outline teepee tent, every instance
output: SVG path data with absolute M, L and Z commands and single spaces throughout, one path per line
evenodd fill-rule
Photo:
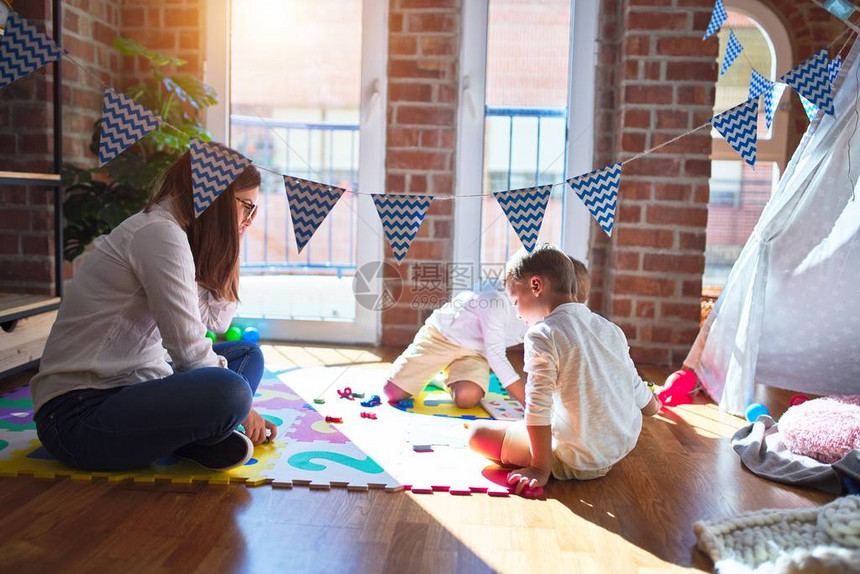
M 728 282 L 684 363 L 694 369 L 708 392 L 726 411 L 740 415 L 753 399 L 755 383 L 818 394 L 860 393 L 860 188 L 860 42 L 855 43 L 834 85 L 835 116 L 821 114 L 812 122 L 730 275 Z

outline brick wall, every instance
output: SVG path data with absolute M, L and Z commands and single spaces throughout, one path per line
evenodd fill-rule
M 615 227 L 611 241 L 593 231 L 591 259 L 595 282 L 591 305 L 620 325 L 629 339 L 633 359 L 641 363 L 666 365 L 680 363 L 697 333 L 705 243 L 711 139 L 707 130 L 702 130 L 649 156 L 625 165 Z M 600 83 L 597 117 L 599 127 L 595 153 L 601 164 L 627 159 L 704 123 L 712 115 L 716 74 L 717 41 L 701 42 L 714 3 L 710 0 L 627 0 L 619 2 L 606 1 L 603 5 Z
M 386 171 L 386 191 L 427 193 L 439 196 L 452 195 L 454 188 L 455 143 L 457 108 L 461 0 L 391 0 L 389 22 L 388 115 Z M 451 261 L 453 244 L 453 203 L 449 201 L 434 201 L 404 263 L 396 264 L 386 243 L 385 260 L 397 266 L 405 285 L 399 303 L 383 313 L 383 345 L 408 344 L 432 307 L 415 309 L 412 301 L 436 299 L 443 302 L 447 297 L 447 283 L 428 286 L 415 281 L 417 266 L 444 266 Z
M 51 240 L 53 208 L 50 188 L 14 186 L 0 186 L 0 291 L 48 294 L 53 291 L 53 264 Z M 53 170 L 52 109 L 52 67 L 48 67 L 14 83 L 0 91 L 0 170 L 14 170 L 43 172 Z M 50 16 L 50 4 L 45 0 L 16 4 L 17 11 L 43 31 Z
M 111 44 L 118 35 L 131 37 L 154 49 L 178 56 L 189 61 L 180 71 L 197 76 L 202 76 L 203 26 L 203 3 L 199 0 L 149 0 L 132 2 L 128 0 L 66 0 L 63 5 L 64 45 L 72 57 L 89 70 L 90 75 L 68 61 L 63 64 L 63 133 L 64 161 L 87 169 L 97 165 L 96 157 L 89 150 L 94 124 L 101 116 L 103 87 L 96 78 L 121 89 L 148 77 L 148 63 L 141 58 L 121 57 Z M 50 189 L 4 187 L 0 191 L 0 291 L 15 292 L 49 293 L 53 287 L 53 211 Z M 48 172 L 53 170 L 52 68 L 48 66 L 0 91 L 0 169 Z M 51 6 L 47 0 L 15 4 L 16 10 L 50 32 Z M 73 275 L 72 265 L 66 264 L 64 274 L 67 280 Z

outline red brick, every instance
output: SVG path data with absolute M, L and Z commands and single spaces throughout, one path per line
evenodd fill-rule
M 419 130 L 412 128 L 389 127 L 387 137 L 388 148 L 402 148 L 417 147 L 419 144 Z
M 647 56 L 650 51 L 650 36 L 644 35 L 628 35 L 625 36 L 623 43 L 624 47 L 624 53 L 629 56 Z
M 125 28 L 144 27 L 145 23 L 145 11 L 141 8 L 127 6 L 122 8 L 122 26 Z
M 457 20 L 454 15 L 434 13 L 410 13 L 406 15 L 406 29 L 411 32 L 441 32 L 454 33 L 457 29 Z
M 416 37 L 407 35 L 392 35 L 389 40 L 389 54 L 394 55 L 413 55 L 417 54 L 417 49 L 418 43 Z
M 51 255 L 53 252 L 53 247 L 52 238 L 47 235 L 33 235 L 27 234 L 22 236 L 22 250 L 24 255 Z
M 30 211 L 25 209 L 20 209 L 4 207 L 0 207 L 0 229 L 7 230 L 30 230 Z
M 683 30 L 688 29 L 689 23 L 689 19 L 687 11 L 678 10 L 670 12 L 664 11 L 649 10 L 640 12 L 630 12 L 627 16 L 627 30 Z
M 164 12 L 164 17 L 166 25 L 171 28 L 184 27 L 195 27 L 199 26 L 199 12 L 197 8 L 166 8 Z
M 663 302 L 660 309 L 660 316 L 665 319 L 678 319 L 687 320 L 693 322 L 698 322 L 701 317 L 701 305 L 696 303 L 685 303 Z
M 459 0 L 399 0 L 399 7 L 404 10 L 417 9 L 431 9 L 435 10 L 444 9 L 455 9 L 459 7 Z
M 420 141 L 419 145 L 423 148 L 430 148 L 430 149 L 439 147 L 439 134 L 438 130 L 422 130 L 420 133 Z
M 389 102 L 431 102 L 433 95 L 432 85 L 428 84 L 415 83 L 393 82 L 389 84 L 388 91 Z
M 671 81 L 682 81 L 686 82 L 701 81 L 714 81 L 717 76 L 717 69 L 715 63 L 709 61 L 707 62 L 667 62 L 666 67 L 666 80 Z
M 453 175 L 449 173 L 444 174 L 434 174 L 432 177 L 432 184 L 431 191 L 436 194 L 452 194 L 454 190 Z M 433 202 L 437 204 L 441 202 Z M 448 204 L 452 202 L 444 202 Z
M 612 308 L 611 315 L 614 317 L 630 317 L 632 310 L 632 301 L 628 299 L 615 299 L 612 303 Z
M 396 117 L 399 124 L 404 125 L 427 125 L 446 126 L 453 125 L 455 118 L 455 113 L 453 109 L 445 108 L 414 106 L 400 105 L 397 109 Z
M 654 301 L 640 301 L 642 300 L 636 302 L 635 315 L 638 318 L 655 318 L 655 313 L 656 307 Z
M 401 78 L 413 78 L 436 79 L 444 78 L 446 72 L 445 68 L 440 66 L 438 62 L 422 60 L 392 60 L 388 62 L 389 77 L 394 79 Z
M 640 133 L 625 132 L 622 136 L 621 150 L 625 152 L 639 153 L 645 150 L 646 142 L 646 134 Z
M 709 55 L 712 49 L 711 47 L 707 46 L 703 49 L 701 37 L 670 37 L 666 38 L 657 38 L 656 51 L 657 55 L 680 56 L 696 56 Z
M 636 84 L 638 85 L 629 85 L 625 86 L 625 101 L 628 103 L 653 104 L 671 104 L 673 101 L 673 87 L 664 85 L 659 86 Z
M 648 248 L 672 248 L 674 244 L 674 232 L 666 229 L 638 228 L 620 227 L 617 232 L 617 244 L 625 246 Z
M 423 55 L 428 56 L 440 56 L 453 55 L 457 53 L 458 43 L 454 37 L 448 37 L 429 36 L 420 38 L 420 50 Z
M 662 366 L 668 364 L 669 352 L 665 347 L 652 348 L 654 347 L 645 347 L 637 345 L 631 345 L 630 355 L 636 365 L 658 365 Z
M 645 253 L 643 261 L 643 269 L 646 271 L 653 271 L 671 273 L 690 273 L 688 274 L 702 273 L 704 269 L 704 257 L 700 255 L 684 255 L 653 253 Z
M 433 237 L 443 239 L 450 239 L 453 237 L 452 230 L 452 222 L 448 220 L 434 220 L 433 223 Z
M 690 126 L 689 117 L 689 113 L 684 110 L 672 111 L 674 110 L 661 110 L 656 115 L 657 123 L 656 125 L 657 129 L 687 130 Z
M 696 105 L 713 106 L 715 89 L 713 84 L 704 84 L 700 85 L 686 86 L 682 85 L 677 87 L 677 103 L 685 105 Z
M 0 254 L 9 255 L 14 255 L 19 254 L 19 236 L 14 233 L 0 233 Z
M 651 111 L 643 109 L 631 109 L 629 108 L 624 110 L 623 117 L 623 123 L 625 127 L 636 128 L 651 128 Z
M 670 279 L 662 279 L 631 275 L 620 275 L 615 277 L 614 286 L 614 292 L 620 294 L 640 295 L 662 297 L 671 297 L 675 295 L 676 280 Z
M 701 233 L 689 233 L 681 232 L 679 235 L 679 242 L 681 250 L 694 250 L 704 252 L 706 244 L 706 235 L 703 228 Z
M 702 281 L 698 280 L 690 281 L 683 281 L 682 288 L 682 296 L 687 297 L 693 296 L 697 297 L 701 296 L 702 292 Z
M 394 174 L 388 173 L 386 180 L 386 191 L 390 192 L 401 193 L 406 191 L 405 175 L 401 174 Z
M 50 281 L 52 275 L 51 270 L 51 266 L 48 261 L 39 261 L 28 259 L 29 260 L 7 261 L 0 265 L 0 280 L 15 281 L 28 281 L 33 282 Z
M 681 171 L 681 160 L 650 156 L 646 156 L 630 163 L 624 166 L 624 174 L 630 176 L 637 175 L 659 177 L 667 177 L 680 175 Z
M 415 151 L 409 150 L 390 150 L 387 155 L 387 164 L 390 169 L 438 170 L 446 169 L 448 153 L 439 152 Z
M 636 271 L 640 269 L 640 253 L 633 251 L 618 250 L 616 253 L 616 267 L 621 270 L 632 271 Z
M 416 239 L 410 248 L 408 255 L 416 260 L 435 260 L 440 261 L 445 259 L 448 251 L 449 242 L 438 240 L 422 240 Z
M 410 325 L 416 323 L 418 319 L 418 310 L 407 306 L 396 305 L 382 311 L 382 319 L 385 324 L 390 325 L 394 325 L 399 324 L 404 325 Z
M 422 174 L 410 174 L 409 179 L 409 185 L 408 185 L 410 192 L 423 193 L 427 191 L 427 176 Z
M 638 205 L 631 205 L 631 204 L 622 202 L 620 204 L 617 219 L 625 223 L 639 223 L 641 219 L 642 208 Z
M 646 221 L 653 224 L 698 227 L 703 227 L 707 225 L 707 207 L 674 207 L 659 205 L 649 205 L 646 214 Z
M 686 201 L 690 196 L 690 186 L 686 184 L 654 184 L 654 200 L 661 201 Z

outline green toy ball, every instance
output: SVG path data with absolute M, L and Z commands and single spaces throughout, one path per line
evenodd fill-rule
M 239 341 L 242 337 L 242 331 L 239 327 L 233 326 L 228 329 L 225 335 L 225 339 L 228 341 Z
M 217 337 L 215 333 L 211 331 L 207 331 L 205 337 L 211 340 L 213 344 L 217 342 Z

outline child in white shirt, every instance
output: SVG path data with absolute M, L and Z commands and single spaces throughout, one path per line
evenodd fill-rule
M 519 375 L 507 359 L 506 348 L 522 343 L 527 326 L 517 317 L 517 312 L 506 293 L 490 283 L 477 291 L 465 291 L 432 313 L 415 337 L 412 344 L 395 361 L 389 373 L 385 393 L 389 401 L 396 402 L 418 394 L 439 371 L 448 368 L 448 386 L 458 407 L 470 408 L 479 404 L 489 387 L 490 367 L 511 395 L 524 402 L 524 385 Z
M 587 480 L 603 476 L 635 446 L 641 429 L 642 414 L 652 416 L 661 406 L 638 375 L 630 357 L 626 338 L 620 328 L 576 302 L 575 269 L 569 258 L 560 250 L 543 242 L 530 253 L 520 251 L 508 262 L 506 288 L 520 316 L 530 327 L 525 337 L 526 405 L 525 421 L 521 423 L 480 423 L 475 425 L 470 442 L 473 449 L 496 461 L 519 468 L 508 473 L 508 481 L 519 492 L 545 485 L 551 473 L 555 478 Z

